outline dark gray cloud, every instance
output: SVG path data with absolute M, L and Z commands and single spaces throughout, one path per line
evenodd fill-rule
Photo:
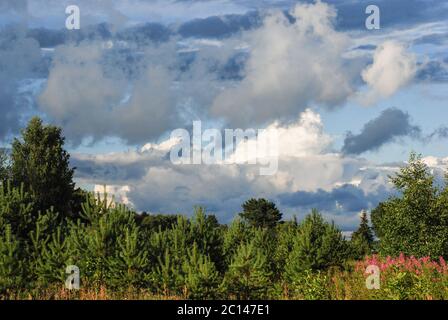
M 214 16 L 201 19 L 196 19 L 182 24 L 178 29 L 178 33 L 183 37 L 216 38 L 221 38 L 228 37 L 243 30 L 247 30 L 259 27 L 262 23 L 262 18 L 261 13 L 254 11 L 242 15 L 232 14 L 234 15 Z
M 327 191 L 320 189 L 315 192 L 300 191 L 293 193 L 287 193 L 279 195 L 280 203 L 285 206 L 299 208 L 305 210 L 309 210 L 313 208 L 324 211 L 329 211 L 331 212 L 340 211 L 347 214 L 364 210 L 368 210 L 376 206 L 379 202 L 383 201 L 390 196 L 390 192 L 383 187 L 372 193 L 366 193 L 361 189 L 353 185 L 348 184 L 335 188 L 331 191 Z
M 4 139 L 7 135 L 17 133 L 21 125 L 21 120 L 25 113 L 29 111 L 30 103 L 19 91 L 21 81 L 27 78 L 35 76 L 41 59 L 40 49 L 37 42 L 32 39 L 26 38 L 21 27 L 10 27 L 0 30 L 0 127 L 0 140 Z
M 364 152 L 376 150 L 385 144 L 394 141 L 396 138 L 408 136 L 420 137 L 421 131 L 419 127 L 411 124 L 410 115 L 396 108 L 390 108 L 385 110 L 376 118 L 366 123 L 359 134 L 354 134 L 350 132 L 346 136 L 342 150 L 343 154 L 360 154 Z
M 444 60 L 436 60 L 430 61 L 421 66 L 416 76 L 417 79 L 421 81 L 442 82 L 448 82 L 448 58 Z

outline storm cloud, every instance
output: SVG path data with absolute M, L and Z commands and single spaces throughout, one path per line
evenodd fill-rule
M 390 108 L 385 110 L 376 118 L 366 123 L 359 134 L 354 134 L 349 131 L 345 138 L 342 150 L 343 154 L 360 154 L 369 151 L 375 151 L 385 144 L 394 141 L 396 138 L 409 136 L 420 137 L 421 129 L 417 126 L 411 124 L 410 115 L 403 111 L 396 108 Z

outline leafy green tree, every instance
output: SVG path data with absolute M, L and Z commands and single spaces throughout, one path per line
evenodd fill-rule
M 356 259 L 361 259 L 372 252 L 374 239 L 373 233 L 368 220 L 367 214 L 364 210 L 361 214 L 361 219 L 359 227 L 352 235 L 350 243 L 351 245 L 353 257 Z
M 407 166 L 403 167 L 395 176 L 391 177 L 392 182 L 401 195 L 392 198 L 382 204 L 380 217 L 376 216 L 373 220 L 376 230 L 380 230 L 380 252 L 386 255 L 398 255 L 402 252 L 407 255 L 439 257 L 448 255 L 447 249 L 448 235 L 448 221 L 447 216 L 448 212 L 446 203 L 448 191 L 439 189 L 434 182 L 434 178 L 426 164 L 422 161 L 421 156 L 412 153 Z
M 268 291 L 270 284 L 271 274 L 268 266 L 267 259 L 262 250 L 256 247 L 253 242 L 248 244 L 243 244 L 239 247 L 227 272 L 224 279 L 224 287 L 229 294 L 233 295 L 238 299 L 261 299 L 267 297 Z
M 383 234 L 381 228 L 383 224 L 382 218 L 384 217 L 385 208 L 385 204 L 386 203 L 380 202 L 376 208 L 372 209 L 371 214 L 371 216 L 372 228 L 375 234 L 378 238 L 382 238 Z
M 307 216 L 299 226 L 298 234 L 293 249 L 290 254 L 286 265 L 285 272 L 286 278 L 293 279 L 298 275 L 307 270 L 316 271 L 326 269 L 333 266 L 342 266 L 347 257 L 347 244 L 340 231 L 332 224 L 326 223 L 317 210 L 313 210 L 311 214 Z
M 60 128 L 53 126 L 45 126 L 39 118 L 35 117 L 29 123 L 26 129 L 22 131 L 22 140 L 14 139 L 12 146 L 12 153 L 11 157 L 12 163 L 12 180 L 17 187 L 23 184 L 32 192 L 35 197 L 38 208 L 43 211 L 52 207 L 57 211 L 64 215 L 70 212 L 70 206 L 74 191 L 74 184 L 73 179 L 74 169 L 70 168 L 69 160 L 70 156 L 64 148 L 65 139 Z
M 251 225 L 257 228 L 272 228 L 276 226 L 282 218 L 282 214 L 277 208 L 275 204 L 265 199 L 251 199 L 242 204 L 243 211 L 239 215 Z

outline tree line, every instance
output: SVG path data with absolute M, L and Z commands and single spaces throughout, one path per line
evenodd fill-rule
M 433 176 L 418 154 L 411 154 L 409 163 L 390 179 L 399 193 L 380 204 L 371 212 L 372 228 L 366 211 L 361 214 L 360 225 L 348 241 L 334 223 L 327 222 L 317 210 L 313 210 L 300 222 L 296 219 L 284 220 L 282 214 L 273 202 L 265 199 L 250 199 L 242 204 L 242 210 L 229 225 L 221 225 L 215 216 L 206 213 L 204 208 L 196 207 L 191 218 L 181 215 L 155 215 L 136 212 L 126 206 L 109 202 L 106 195 L 96 195 L 77 188 L 72 180 L 76 169 L 70 167 L 70 156 L 64 148 L 64 139 L 61 128 L 43 124 L 39 118 L 33 118 L 20 137 L 13 140 L 11 154 L 0 153 L 0 298 L 24 294 L 33 296 L 45 288 L 64 286 L 66 265 L 76 265 L 80 269 L 82 286 L 97 288 L 105 286 L 114 290 L 140 289 L 167 296 L 181 296 L 193 299 L 224 298 L 274 298 L 284 296 L 285 292 L 292 297 L 305 295 L 311 282 L 318 297 L 328 270 L 351 270 L 353 262 L 373 253 L 395 256 L 401 254 L 448 258 L 448 187 L 436 185 Z

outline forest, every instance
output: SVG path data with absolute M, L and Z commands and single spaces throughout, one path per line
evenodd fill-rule
M 201 207 L 192 208 L 192 214 L 178 215 L 141 213 L 113 201 L 105 194 L 94 194 L 78 188 L 74 182 L 75 168 L 70 167 L 70 156 L 64 148 L 65 140 L 61 128 L 45 124 L 38 118 L 33 118 L 20 136 L 13 141 L 11 151 L 0 153 L 0 299 L 311 299 L 448 299 L 448 267 L 445 261 L 448 257 L 448 184 L 440 185 L 417 153 L 411 153 L 408 163 L 389 179 L 398 192 L 369 212 L 362 211 L 359 226 L 348 240 L 334 223 L 325 220 L 320 212 L 313 210 L 303 219 L 285 219 L 276 204 L 266 199 L 255 197 L 244 202 L 231 224 L 220 224 L 218 218 Z M 80 290 L 66 288 L 67 266 L 78 266 L 80 273 Z M 372 289 L 365 283 L 369 276 L 368 266 L 378 266 L 380 280 L 379 287 Z

